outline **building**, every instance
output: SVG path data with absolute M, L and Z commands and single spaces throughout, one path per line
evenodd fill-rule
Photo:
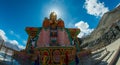
M 54 65 L 61 65 L 65 64 L 68 65 L 66 64 L 70 65 L 73 61 L 74 64 L 75 60 L 75 58 L 78 51 L 79 53 L 80 49 L 79 44 L 80 44 L 78 40 L 77 36 L 80 32 L 80 29 L 74 28 L 65 28 L 64 23 L 64 22 L 61 18 L 57 19 L 57 14 L 56 16 L 55 12 L 53 12 L 51 13 L 49 18 L 46 18 L 44 19 L 42 27 L 26 27 L 26 31 L 28 35 L 28 39 L 26 47 L 24 51 L 18 52 L 15 53 L 15 56 L 17 58 L 16 56 L 18 55 L 19 59 L 21 58 L 21 60 L 24 58 L 25 57 L 27 61 L 23 61 L 18 60 L 22 63 L 20 64 L 23 64 L 28 61 L 32 61 L 31 62 L 30 64 L 39 63 L 37 64 L 47 65 L 45 64 Z M 22 56 L 23 58 L 19 57 L 20 56 Z M 26 57 L 27 56 L 29 57 Z

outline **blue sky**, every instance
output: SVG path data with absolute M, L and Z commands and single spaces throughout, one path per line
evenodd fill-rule
M 78 36 L 80 37 L 84 36 L 82 35 L 90 34 L 90 32 L 92 32 L 98 24 L 100 19 L 104 13 L 113 9 L 120 3 L 120 0 L 0 0 L 0 34 L 1 38 L 5 39 L 4 38 L 6 37 L 7 38 L 6 41 L 13 41 L 10 43 L 16 44 L 22 47 L 26 45 L 26 41 L 28 36 L 26 32 L 25 31 L 25 27 L 29 26 L 34 27 L 41 27 L 42 23 L 44 19 L 44 17 L 49 17 L 49 15 L 51 11 L 55 11 L 58 15 L 58 18 L 62 18 L 64 20 L 66 27 L 73 28 L 80 28 L 81 30 L 81 34 Z

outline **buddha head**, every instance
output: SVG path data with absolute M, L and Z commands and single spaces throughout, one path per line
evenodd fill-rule
M 55 12 L 51 12 L 50 16 L 50 20 L 56 20 L 57 18 L 57 16 Z

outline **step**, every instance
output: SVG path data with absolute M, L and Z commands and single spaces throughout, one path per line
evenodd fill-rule
M 102 60 L 110 53 L 109 51 L 105 53 L 100 57 L 96 59 L 97 61 L 96 60 L 95 65 L 98 65 L 101 61 Z
M 114 52 L 115 51 L 111 51 L 99 64 L 100 65 L 107 65 L 108 64 L 107 61 L 112 55 Z

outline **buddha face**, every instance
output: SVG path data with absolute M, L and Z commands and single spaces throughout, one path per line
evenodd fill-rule
M 50 15 L 50 20 L 56 20 L 57 18 L 57 16 L 55 12 L 52 12 Z
M 54 50 L 53 53 L 53 61 L 56 62 L 60 62 L 60 54 L 61 56 L 60 50 Z

